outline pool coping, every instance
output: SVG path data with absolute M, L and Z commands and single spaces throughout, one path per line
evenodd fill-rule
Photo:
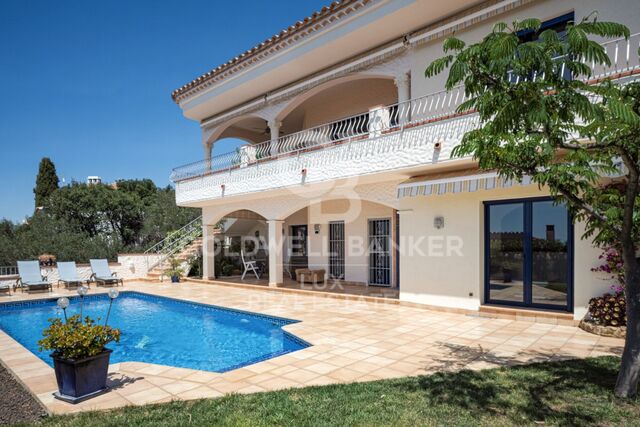
M 58 390 L 55 380 L 55 372 L 53 368 L 6 332 L 0 328 L 0 344 L 7 341 L 10 345 L 0 345 L 0 362 L 7 371 L 34 396 L 40 405 L 44 407 L 49 415 L 61 413 L 71 413 L 89 410 L 112 409 L 110 405 L 104 408 L 100 406 L 91 406 L 92 401 L 88 400 L 75 405 L 55 400 L 52 395 Z M 226 374 L 298 352 L 313 347 L 314 344 L 284 329 L 288 326 L 302 323 L 302 320 L 295 319 L 200 302 L 187 299 L 154 294 L 137 289 L 123 289 L 120 293 L 132 293 L 151 298 L 155 298 L 207 307 L 219 310 L 244 314 L 268 319 L 286 321 L 280 327 L 284 333 L 306 346 L 296 351 L 273 355 L 219 372 L 134 361 L 109 364 L 109 373 L 151 371 L 160 369 L 177 370 L 187 373 L 186 377 L 194 375 L 221 377 Z M 54 302 L 63 296 L 70 299 L 80 299 L 78 295 L 60 295 L 41 298 L 12 301 L 1 301 L 0 306 L 17 306 L 41 304 L 45 302 Z M 30 369 L 26 372 L 16 369 L 12 359 L 8 360 L 6 353 L 15 352 L 21 353 L 20 360 L 29 362 Z M 40 388 L 38 382 L 43 376 L 48 376 L 52 381 L 52 386 L 46 392 L 39 392 Z M 109 289 L 99 288 L 93 288 L 94 293 L 84 297 L 93 299 L 107 296 Z M 112 407 L 136 405 L 135 403 L 125 401 L 124 404 Z M 219 396 L 211 396 L 203 395 L 193 399 Z M 109 395 L 116 388 L 111 388 L 105 396 Z M 262 390 L 250 390 L 249 393 Z M 165 377 L 161 373 L 159 377 Z M 37 381 L 31 381 L 35 377 Z M 33 294 L 20 295 L 29 296 Z M 62 404 L 64 409 L 60 410 Z

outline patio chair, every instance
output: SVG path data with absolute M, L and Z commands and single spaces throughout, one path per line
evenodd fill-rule
M 76 263 L 72 261 L 70 262 L 58 262 L 57 265 L 59 277 L 58 284 L 58 288 L 60 285 L 60 283 L 64 284 L 66 288 L 75 287 L 79 286 L 85 283 L 89 286 L 89 281 L 80 278 L 77 273 Z
M 21 288 L 24 293 L 25 288 L 29 292 L 33 290 L 52 290 L 52 285 L 47 279 L 47 277 L 42 275 L 41 273 L 39 261 L 18 261 L 17 264 L 19 277 L 14 288 Z
M 117 277 L 117 273 L 111 271 L 109 267 L 107 259 L 90 259 L 90 263 L 92 271 L 91 280 L 95 282 L 97 286 L 119 285 L 117 284 L 123 285 L 123 280 Z
M 245 251 L 241 250 L 241 258 L 244 268 L 243 274 L 242 275 L 241 280 L 244 280 L 245 276 L 247 272 L 252 271 L 255 275 L 257 279 L 261 279 L 260 278 L 259 270 L 257 266 L 257 261 L 253 260 L 249 261 L 246 261 L 245 258 L 244 252 Z

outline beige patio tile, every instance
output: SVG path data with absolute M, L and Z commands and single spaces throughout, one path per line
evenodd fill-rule
M 242 394 L 248 394 L 261 392 L 266 391 L 265 389 L 259 386 L 252 384 L 237 390 L 236 392 Z
M 339 368 L 327 374 L 331 378 L 333 378 L 341 382 L 351 382 L 364 375 L 362 373 L 352 369 L 346 368 Z
M 172 397 L 172 395 L 161 388 L 153 386 L 152 388 L 134 393 L 124 395 L 125 399 L 135 405 L 141 405 L 158 402 Z
M 178 398 L 184 400 L 196 399 L 211 398 L 222 396 L 224 394 L 219 391 L 206 386 L 201 385 L 197 385 L 197 387 L 181 392 L 174 396 Z
M 319 376 L 321 374 L 303 369 L 296 369 L 296 370 L 286 373 L 281 377 L 298 383 L 305 384 L 310 380 Z
M 182 380 L 187 381 L 201 383 L 207 383 L 217 378 L 222 374 L 218 373 L 202 371 L 196 371 L 182 378 Z
M 266 390 L 278 390 L 290 388 L 300 386 L 300 383 L 292 380 L 280 377 L 274 377 L 273 379 L 265 381 L 259 383 L 258 386 Z
M 194 373 L 194 370 L 183 368 L 174 367 L 162 372 L 161 376 L 167 377 L 168 378 L 181 379 L 186 377 Z
M 182 381 L 174 381 L 165 384 L 159 387 L 172 395 L 178 395 L 189 390 L 196 388 L 201 386 L 201 384 L 188 381 L 180 380 Z
M 126 383 L 123 387 L 117 389 L 118 393 L 126 397 L 131 394 L 133 394 L 148 390 L 154 389 L 158 387 L 145 379 L 139 379 L 141 380 L 136 380 L 130 383 Z
M 307 370 L 320 374 L 324 375 L 338 368 L 334 365 L 327 363 L 323 362 L 319 362 L 314 364 L 313 364 L 306 367 Z
M 231 371 L 225 373 L 220 376 L 220 379 L 231 381 L 237 381 L 242 380 L 248 377 L 256 375 L 254 374 L 256 373 L 244 368 L 242 369 L 238 369 Z M 296 367 L 289 366 L 293 369 Z M 280 368 L 275 368 L 278 369 Z
M 396 304 L 380 304 L 359 300 L 344 300 L 314 296 L 201 284 L 185 283 L 178 287 L 161 284 L 129 283 L 127 289 L 296 319 L 301 322 L 285 326 L 286 330 L 315 345 L 279 357 L 221 374 L 135 362 L 123 362 L 110 366 L 110 381 L 115 387 L 111 392 L 75 406 L 53 399 L 51 393 L 56 387 L 52 368 L 0 330 L 0 358 L 38 397 L 50 410 L 65 413 L 76 412 L 90 408 L 103 409 L 131 404 L 215 397 L 230 393 L 251 393 L 290 387 L 367 381 L 466 368 L 485 369 L 506 364 L 519 364 L 542 360 L 562 360 L 570 358 L 620 353 L 623 340 L 593 336 L 570 324 L 534 323 L 509 319 L 471 317 L 462 313 L 442 312 Z M 18 295 L 16 299 L 38 299 L 37 295 Z
M 148 375 L 159 375 L 173 368 L 170 366 L 157 365 L 153 364 L 147 364 L 149 365 L 139 367 L 135 369 L 137 373 Z

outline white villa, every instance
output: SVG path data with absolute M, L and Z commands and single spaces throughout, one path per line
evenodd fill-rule
M 479 123 L 475 114 L 456 114 L 456 108 L 464 99 L 463 90 L 443 91 L 444 74 L 427 80 L 423 72 L 431 61 L 441 56 L 443 39 L 453 34 L 470 43 L 487 34 L 496 22 L 538 16 L 546 27 L 562 31 L 566 23 L 599 11 L 599 19 L 620 22 L 631 28 L 631 39 L 605 42 L 612 68 L 594 70 L 594 74 L 622 80 L 640 76 L 637 51 L 640 40 L 640 3 L 636 0 L 448 0 L 339 0 L 174 91 L 172 96 L 187 118 L 201 123 L 203 160 L 173 169 L 178 205 L 202 208 L 203 234 L 203 278 L 216 279 L 216 262 L 220 220 L 226 220 L 222 231 L 228 242 L 246 235 L 265 242 L 246 252 L 246 258 L 264 258 L 262 284 L 277 287 L 293 281 L 296 267 L 324 270 L 331 283 L 371 289 L 404 301 L 447 309 L 490 313 L 497 307 L 560 313 L 578 320 L 584 316 L 589 299 L 608 290 L 610 283 L 591 271 L 602 251 L 583 238 L 583 223 L 573 223 L 564 206 L 551 203 L 546 190 L 528 182 L 504 182 L 493 173 L 479 170 L 471 158 L 451 158 L 450 153 L 465 133 Z M 219 155 L 215 145 L 226 137 L 247 141 L 235 151 Z M 247 274 L 246 283 L 258 282 Z

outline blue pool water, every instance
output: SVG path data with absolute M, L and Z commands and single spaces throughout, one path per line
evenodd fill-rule
M 223 372 L 307 347 L 307 343 L 282 330 L 282 326 L 296 321 L 190 302 L 132 292 L 122 292 L 114 302 L 109 320 L 109 325 L 120 328 L 122 333 L 120 343 L 112 343 L 107 346 L 113 350 L 110 363 L 129 362 L 135 361 L 217 372 Z M 53 365 L 48 352 L 39 352 L 37 342 L 42 336 L 42 332 L 47 326 L 49 317 L 63 317 L 62 310 L 57 308 L 55 299 L 0 304 L 0 328 L 47 363 Z M 110 299 L 105 295 L 91 295 L 85 298 L 84 314 L 105 319 Z M 80 307 L 80 297 L 73 297 L 67 311 L 68 316 L 79 313 Z

